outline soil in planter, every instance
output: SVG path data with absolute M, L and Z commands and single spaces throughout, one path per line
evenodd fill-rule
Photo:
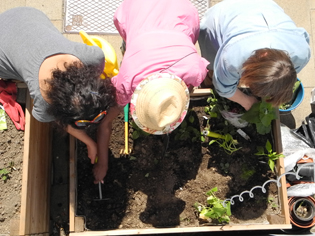
M 194 132 L 189 134 L 186 140 L 176 140 L 176 134 L 180 131 L 180 127 L 168 136 L 151 135 L 134 140 L 130 139 L 134 130 L 130 126 L 129 133 L 129 145 L 133 150 L 129 156 L 121 155 L 120 151 L 124 148 L 124 125 L 123 114 L 114 121 L 110 147 L 109 171 L 102 186 L 102 195 L 106 200 L 98 201 L 99 197 L 98 185 L 93 185 L 92 166 L 87 156 L 86 146 L 79 142 L 78 149 L 77 171 L 78 175 L 77 186 L 77 214 L 86 216 L 86 227 L 91 230 L 119 229 L 161 227 L 188 227 L 201 226 L 193 205 L 197 202 L 206 204 L 206 192 L 215 187 L 219 188 L 216 196 L 223 200 L 238 194 L 255 186 L 262 186 L 268 179 L 275 179 L 275 175 L 271 172 L 267 163 L 259 161 L 258 157 L 253 154 L 257 152 L 257 146 L 264 146 L 268 138 L 272 143 L 272 137 L 268 135 L 261 136 L 257 134 L 254 127 L 248 126 L 243 130 L 251 137 L 251 141 L 246 140 L 237 134 L 233 136 L 239 143 L 240 150 L 229 156 L 218 144 L 207 145 L 211 139 L 207 137 L 205 142 L 198 141 L 193 142 Z M 232 214 L 230 224 L 251 223 L 263 224 L 274 223 L 283 223 L 280 213 L 281 206 L 278 200 L 278 193 L 276 185 L 271 184 L 267 186 L 267 194 L 259 190 L 254 190 L 254 198 L 250 198 L 248 194 L 245 194 L 243 203 L 236 199 L 232 208 Z M 201 132 L 206 126 L 204 108 L 207 104 L 206 101 L 191 101 L 190 107 L 192 111 L 185 117 L 194 123 L 187 125 Z M 95 136 L 95 130 L 89 130 L 90 134 Z

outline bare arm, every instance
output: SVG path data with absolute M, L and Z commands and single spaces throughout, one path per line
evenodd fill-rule
M 81 141 L 86 144 L 88 151 L 88 156 L 91 160 L 92 165 L 93 164 L 95 160 L 97 153 L 97 146 L 95 141 L 90 137 L 89 137 L 85 131 L 80 129 L 76 129 L 69 125 L 68 125 L 66 129 L 69 134 L 70 134 Z
M 101 181 L 103 184 L 103 180 L 106 175 L 108 168 L 108 152 L 110 140 L 110 138 L 112 131 L 112 123 L 113 121 L 118 115 L 122 110 L 122 108 L 117 106 L 110 109 L 107 114 L 98 127 L 97 136 L 97 145 L 98 161 L 95 165 L 93 171 L 95 179 L 94 183 L 97 183 Z
M 253 96 L 249 96 L 245 94 L 238 89 L 237 89 L 235 93 L 232 97 L 228 98 L 230 100 L 234 102 L 238 103 L 242 106 L 247 110 L 249 110 L 252 106 L 255 103 L 259 101 L 254 97 Z

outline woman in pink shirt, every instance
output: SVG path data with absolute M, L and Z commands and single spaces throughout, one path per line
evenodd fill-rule
M 110 79 L 116 88 L 116 98 L 119 106 L 110 109 L 101 124 L 98 134 L 98 150 L 99 160 L 94 168 L 95 183 L 103 180 L 108 168 L 108 148 L 112 122 L 122 110 L 125 105 L 131 102 L 131 114 L 139 127 L 149 133 L 158 134 L 168 133 L 175 129 L 184 118 L 189 104 L 189 93 L 187 88 L 192 88 L 201 84 L 207 75 L 207 66 L 209 62 L 200 56 L 197 52 L 195 45 L 199 35 L 199 19 L 197 10 L 189 0 L 124 0 L 115 12 L 114 23 L 121 36 L 126 43 L 126 49 L 118 75 Z

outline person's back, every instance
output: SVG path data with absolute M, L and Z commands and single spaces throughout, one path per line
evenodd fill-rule
M 46 59 L 57 54 L 72 55 L 79 59 L 85 65 L 90 65 L 104 67 L 104 56 L 102 51 L 97 47 L 91 47 L 81 43 L 73 42 L 64 37 L 51 22 L 47 16 L 42 12 L 34 8 L 28 7 L 19 7 L 8 10 L 0 15 L 0 78 L 5 79 L 14 79 L 22 81 L 27 84 L 31 96 L 34 100 L 34 105 L 32 113 L 35 118 L 42 122 L 49 122 L 56 119 L 47 113 L 48 103 L 44 100 L 40 91 L 39 78 L 39 71 L 42 64 Z
M 187 85 L 198 86 L 205 78 L 207 71 L 206 67 L 209 63 L 198 54 L 195 46 L 199 33 L 199 18 L 197 9 L 187 0 L 172 0 L 174 1 L 162 0 L 149 1 L 143 0 L 125 0 L 115 13 L 114 21 L 115 25 L 123 39 L 126 41 L 126 51 L 120 69 L 119 74 L 115 77 L 112 80 L 117 89 L 117 96 L 118 104 L 123 106 L 130 102 L 133 93 L 137 85 L 151 74 L 161 72 L 174 74 L 180 77 Z
M 213 79 L 213 84 L 219 94 L 224 97 L 233 98 L 235 94 L 244 69 L 243 65 L 256 50 L 267 48 L 281 50 L 287 53 L 297 73 L 306 65 L 310 58 L 309 37 L 308 33 L 302 28 L 298 28 L 294 23 L 289 16 L 285 14 L 281 7 L 271 0 L 225 0 L 215 5 L 207 11 L 204 17 L 201 21 L 201 26 L 200 35 L 198 40 L 202 55 L 212 63 L 212 68 L 214 72 Z

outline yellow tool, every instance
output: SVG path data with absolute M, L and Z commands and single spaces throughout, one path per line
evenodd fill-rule
M 128 148 L 128 136 L 129 132 L 128 128 L 129 116 L 129 102 L 124 108 L 124 113 L 125 129 L 125 147 L 124 154 L 129 154 L 130 152 L 130 150 Z
M 114 49 L 109 42 L 108 42 L 104 39 L 100 37 L 94 36 L 90 36 L 85 32 L 82 29 L 79 33 L 84 43 L 90 46 L 97 46 L 101 48 L 102 49 L 105 56 L 105 63 L 104 72 L 101 76 L 102 79 L 105 79 L 107 75 L 107 77 L 111 78 L 117 75 L 119 70 L 117 58 L 116 53 Z

